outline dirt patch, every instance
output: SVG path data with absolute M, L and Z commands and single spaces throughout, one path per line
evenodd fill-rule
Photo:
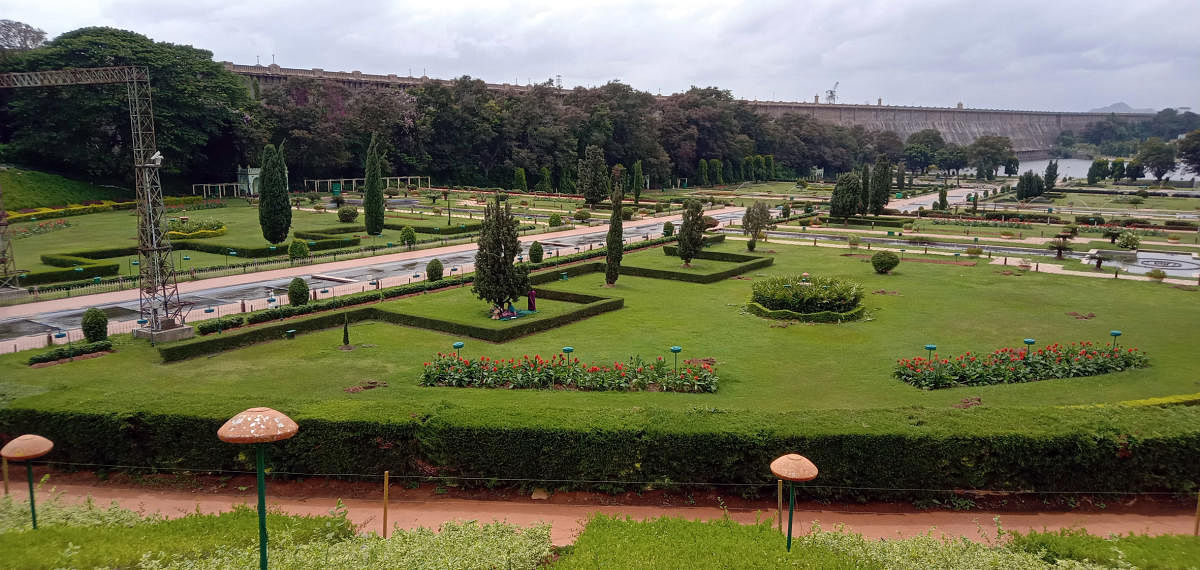
M 684 362 L 687 365 L 697 366 L 702 365 L 715 366 L 717 362 L 715 358 L 711 357 L 705 357 L 703 358 L 689 359 L 685 359 Z
M 42 368 L 75 361 L 97 358 L 111 353 L 115 351 L 101 351 L 97 352 L 79 355 L 72 358 L 66 358 L 53 361 L 38 363 L 30 365 L 30 368 Z
M 995 271 L 995 273 L 1006 276 L 1021 276 L 1025 273 L 1021 271 L 1004 270 L 1002 271 Z
M 890 291 L 882 289 L 878 290 L 872 292 L 872 294 L 881 295 L 886 295 L 899 296 L 900 294 L 896 291 Z
M 925 263 L 947 265 L 953 265 L 971 267 L 976 266 L 978 262 L 970 261 L 959 261 L 935 259 L 913 258 L 906 258 L 902 260 L 906 262 Z M 845 253 L 840 255 L 844 257 L 850 257 L 866 259 L 870 259 L 873 255 Z
M 738 276 L 734 276 L 729 279 L 738 280 L 753 280 L 753 278 L 739 275 Z
M 1197 286 L 1187 285 L 1181 285 L 1175 284 L 1177 285 L 1172 285 L 1172 288 L 1178 289 L 1186 291 L 1195 291 L 1200 290 Z
M 1072 311 L 1065 314 L 1079 320 L 1089 320 L 1096 317 L 1095 313 L 1088 312 L 1090 313 L 1083 314 L 1076 312 Z
M 389 386 L 386 381 L 367 380 L 355 385 L 350 386 L 344 389 L 344 392 L 349 393 L 356 393 L 377 388 L 385 388 Z
M 967 409 L 973 407 L 982 405 L 981 397 L 969 397 L 961 400 L 960 403 L 952 405 L 954 408 L 963 409 Z

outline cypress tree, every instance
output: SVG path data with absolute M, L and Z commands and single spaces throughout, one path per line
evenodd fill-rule
M 762 155 L 754 155 L 755 180 L 765 181 L 767 175 L 765 157 Z
M 618 164 L 613 167 L 611 176 L 613 189 L 611 197 L 611 201 L 613 206 L 606 241 L 606 261 L 605 272 L 606 286 L 610 287 L 614 285 L 619 276 L 623 253 L 623 235 L 622 212 L 623 189 L 625 176 L 625 170 L 622 165 Z
M 740 174 L 743 181 L 754 181 L 755 179 L 753 169 L 753 156 L 744 156 L 739 166 L 740 170 Z
M 774 157 L 773 155 L 765 155 L 764 158 L 765 164 L 766 180 L 774 180 L 776 173 L 776 167 Z
M 535 188 L 536 191 L 540 193 L 550 193 L 552 190 L 552 181 L 551 172 L 548 167 L 542 167 L 539 172 L 539 180 Z
M 702 207 L 699 201 L 688 199 L 684 206 L 685 210 L 679 231 L 678 244 L 678 253 L 685 267 L 691 267 L 690 262 L 703 246 L 703 222 Z
M 699 186 L 709 186 L 708 160 L 700 158 L 698 166 L 698 170 Z
M 709 171 L 711 174 L 711 178 L 716 185 L 723 185 L 725 182 L 723 171 L 723 165 L 720 159 L 712 158 L 714 159 L 709 159 Z
M 528 190 L 526 175 L 525 171 L 523 167 L 516 167 L 514 170 L 514 175 L 513 190 L 522 192 L 527 194 Z
M 472 291 L 478 297 L 499 308 L 507 302 L 515 300 L 529 290 L 528 272 L 524 266 L 515 265 L 514 261 L 521 248 L 518 233 L 518 223 L 511 213 L 511 206 L 506 203 L 501 208 L 502 194 L 498 192 L 493 201 L 487 204 L 479 235 L 475 260 L 475 279 Z
M 348 314 L 343 312 L 343 346 L 348 346 L 350 343 L 348 329 Z
M 939 188 L 938 195 L 939 195 L 937 209 L 942 210 L 948 210 L 949 205 L 947 196 L 947 192 L 946 187 L 942 186 L 943 187 Z
M 740 182 L 736 171 L 731 160 L 725 159 L 723 165 L 723 171 L 727 180 L 731 182 Z
M 856 172 L 839 175 L 830 199 L 830 217 L 848 218 L 856 213 L 860 190 L 860 179 Z
M 872 179 L 870 165 L 864 161 L 862 166 L 860 178 L 860 186 L 857 207 L 857 214 L 865 216 L 870 206 L 870 197 L 871 183 Z
M 377 141 L 373 133 L 368 147 L 365 164 L 365 185 L 363 201 L 364 213 L 364 222 L 367 234 L 378 235 L 384 230 L 385 207 L 382 183 L 381 163 Z
M 642 193 L 645 182 L 642 165 L 642 161 L 639 160 L 634 162 L 632 169 L 631 182 L 631 188 L 634 198 L 634 205 L 638 204 Z
M 905 163 L 901 162 L 897 164 L 896 171 L 896 187 L 897 191 L 903 192 L 905 185 Z
M 578 176 L 578 187 L 588 205 L 593 206 L 608 198 L 608 169 L 602 149 L 595 145 L 590 145 L 586 148 L 584 158 L 579 161 Z
M 880 154 L 877 158 L 871 182 L 869 206 L 869 210 L 871 214 L 877 216 L 881 215 L 889 200 L 889 194 L 891 178 L 891 164 L 885 155 Z
M 287 237 L 291 221 L 291 210 L 287 194 L 286 170 L 283 143 L 277 148 L 269 144 L 264 147 L 262 160 L 259 205 L 259 219 L 263 237 L 270 243 L 275 244 L 282 243 Z
M 1044 182 L 1046 191 L 1054 191 L 1058 177 L 1058 165 L 1057 160 L 1049 161 L 1044 172 Z M 1122 173 L 1124 173 L 1124 162 L 1120 160 Z

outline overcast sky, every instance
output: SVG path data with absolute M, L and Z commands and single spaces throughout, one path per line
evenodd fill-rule
M 643 90 L 668 94 L 694 85 L 722 87 L 745 99 L 809 100 L 840 82 L 838 102 L 917 105 L 1048 110 L 1085 110 L 1123 101 L 1137 108 L 1200 107 L 1200 0 L 925 0 L 712 1 L 706 0 L 508 2 L 504 1 L 257 0 L 0 0 L 0 18 L 22 21 L 55 35 L 84 26 L 111 26 L 136 31 L 157 40 L 191 45 L 212 51 L 215 59 L 245 64 L 276 62 L 286 67 L 454 77 L 468 75 L 492 82 L 541 81 L 561 75 L 564 86 L 597 85 L 616 78 Z

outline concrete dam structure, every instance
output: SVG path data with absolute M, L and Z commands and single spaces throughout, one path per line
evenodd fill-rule
M 895 131 L 902 139 L 915 132 L 930 128 L 939 130 L 947 141 L 966 146 L 981 135 L 997 135 L 1010 137 L 1014 149 L 1023 157 L 1043 155 L 1052 148 L 1059 134 L 1067 130 L 1080 132 L 1093 123 L 1112 116 L 1132 123 L 1152 119 L 1152 114 L 1124 114 L 1006 110 L 966 108 L 960 104 L 954 108 L 869 105 L 819 103 L 809 102 L 762 101 L 743 101 L 764 116 L 778 117 L 790 113 L 806 115 L 823 122 L 846 127 L 860 125 L 871 131 Z M 284 68 L 277 65 L 239 65 L 222 61 L 225 68 L 265 87 L 280 84 L 290 78 L 303 78 L 337 82 L 353 90 L 375 85 L 405 88 L 434 83 L 449 83 L 448 80 L 406 76 L 367 74 L 358 71 L 334 72 L 317 69 Z M 518 93 L 529 90 L 529 86 L 489 83 L 487 88 L 499 91 Z

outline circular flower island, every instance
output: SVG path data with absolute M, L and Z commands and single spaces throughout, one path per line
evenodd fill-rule
M 865 292 L 861 283 L 829 277 L 810 277 L 806 275 L 785 274 L 756 281 L 752 287 L 752 295 L 747 307 L 750 312 L 761 317 L 776 319 L 820 323 L 837 323 L 862 319 L 865 309 L 862 303 Z

